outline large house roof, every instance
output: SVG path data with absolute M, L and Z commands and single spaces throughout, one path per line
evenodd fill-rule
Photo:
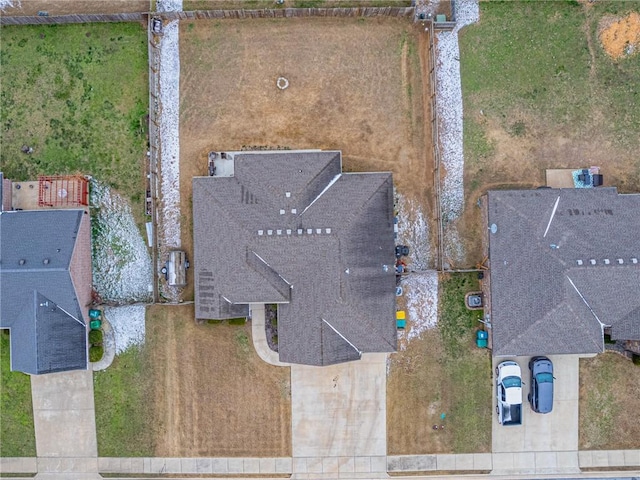
M 396 349 L 394 274 L 393 187 L 391 173 L 342 173 L 340 151 L 305 151 L 301 152 L 247 152 L 235 154 L 233 177 L 198 177 L 193 179 L 196 318 L 227 318 L 246 315 L 249 303 L 278 303 L 278 336 L 280 361 L 319 366 L 357 359 L 362 352 L 390 352 Z
M 45 211 L 16 211 L 0 213 L 0 328 L 11 328 L 11 369 L 36 374 L 87 368 L 87 337 L 85 316 L 71 271 L 78 242 L 90 242 L 88 216 L 82 210 L 49 210 Z M 77 285 L 81 288 L 91 288 L 85 285 Z
M 530 191 L 490 191 L 487 195 L 490 272 L 490 306 L 494 354 L 498 356 L 603 352 L 603 327 L 611 327 L 612 339 L 640 339 L 640 195 L 619 195 L 614 187 L 592 189 L 542 189 Z

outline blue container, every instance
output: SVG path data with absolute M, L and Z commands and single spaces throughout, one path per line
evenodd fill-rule
M 488 332 L 487 332 L 483 330 L 478 330 L 476 334 L 476 344 L 478 348 L 487 348 L 488 342 Z

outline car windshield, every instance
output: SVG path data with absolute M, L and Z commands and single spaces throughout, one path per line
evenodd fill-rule
M 553 375 L 550 373 L 541 373 L 537 375 L 537 379 L 538 383 L 553 383 Z
M 504 379 L 503 382 L 505 388 L 516 387 L 521 387 L 521 379 L 517 377 L 513 376 L 509 376 Z

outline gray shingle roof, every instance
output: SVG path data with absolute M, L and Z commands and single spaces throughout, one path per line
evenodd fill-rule
M 640 195 L 619 195 L 614 187 L 591 189 L 545 189 L 530 191 L 488 191 L 488 229 L 495 223 L 496 233 L 489 232 L 491 296 L 490 302 L 494 354 L 500 356 L 576 353 L 597 353 L 603 350 L 602 326 L 610 326 L 613 339 L 640 339 Z
M 87 343 L 86 324 L 69 269 L 84 212 L 80 210 L 47 210 L 6 212 L 0 213 L 0 328 L 11 328 L 11 368 L 25 373 L 38 374 L 60 371 L 87 368 Z
M 250 303 L 279 303 L 278 318 L 279 355 L 282 362 L 323 365 L 358 359 L 361 352 L 390 352 L 396 350 L 393 212 L 393 186 L 391 173 L 341 173 L 341 152 L 329 152 L 248 152 L 235 155 L 234 177 L 198 177 L 193 179 L 194 236 L 197 318 L 230 318 Z

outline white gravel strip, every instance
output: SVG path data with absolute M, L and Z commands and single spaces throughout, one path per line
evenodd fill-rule
M 445 170 L 441 193 L 441 204 L 443 217 L 449 221 L 457 219 L 463 211 L 464 202 L 463 181 L 464 158 L 463 153 L 463 112 L 459 58 L 458 32 L 463 27 L 479 20 L 479 8 L 477 0 L 459 0 L 456 4 L 456 26 L 451 32 L 443 31 L 436 33 L 436 50 L 437 108 L 439 119 L 439 143 L 441 154 L 441 163 Z
M 433 270 L 419 273 L 413 273 L 404 278 L 401 283 L 407 302 L 407 329 L 400 333 L 400 348 L 404 349 L 406 343 L 414 338 L 419 338 L 425 330 L 436 327 L 438 316 L 438 276 L 437 272 Z
M 479 18 L 478 0 L 457 0 L 456 5 L 456 27 L 450 32 L 443 31 L 436 33 L 436 52 L 437 108 L 439 120 L 439 145 L 441 156 L 441 165 L 444 170 L 440 199 L 443 220 L 446 230 L 450 228 L 447 224 L 458 219 L 463 212 L 464 204 L 463 174 L 464 170 L 463 139 L 463 108 L 460 73 L 458 35 L 459 30 L 465 26 L 477 22 Z M 458 243 L 454 245 L 445 242 L 445 252 L 449 258 L 458 259 L 463 257 L 462 245 Z M 450 235 L 445 234 L 445 237 L 453 237 L 457 240 L 457 231 Z
M 20 0 L 0 0 L 0 10 L 4 10 L 11 7 L 21 8 L 21 4 Z
M 162 12 L 175 12 L 182 11 L 183 7 L 183 3 L 182 0 L 156 0 L 156 11 L 161 13 Z
M 409 270 L 424 270 L 429 268 L 429 263 L 432 257 L 430 249 L 428 224 L 424 213 L 420 205 L 410 200 L 406 199 L 403 195 L 398 193 L 396 196 L 396 206 L 398 214 L 398 235 L 397 244 L 407 245 L 410 249 L 409 260 Z
M 146 307 L 143 305 L 138 304 L 118 307 L 109 307 L 104 309 L 104 315 L 111 325 L 115 335 L 115 340 L 116 354 L 121 354 L 129 348 L 133 346 L 138 346 L 144 344 L 145 338 L 145 319 Z
M 92 229 L 92 243 L 93 287 L 105 302 L 127 303 L 138 301 L 147 301 L 151 298 L 152 286 L 152 266 L 146 243 L 136 225 L 128 201 L 99 182 L 91 180 Z
M 164 247 L 177 248 L 181 247 L 180 222 L 180 186 L 179 163 L 179 87 L 180 69 L 179 46 L 179 23 L 176 19 L 164 27 L 164 33 L 160 46 L 160 63 L 159 94 L 161 107 L 160 114 L 160 162 L 161 184 L 160 188 L 161 214 L 159 221 L 159 240 Z

